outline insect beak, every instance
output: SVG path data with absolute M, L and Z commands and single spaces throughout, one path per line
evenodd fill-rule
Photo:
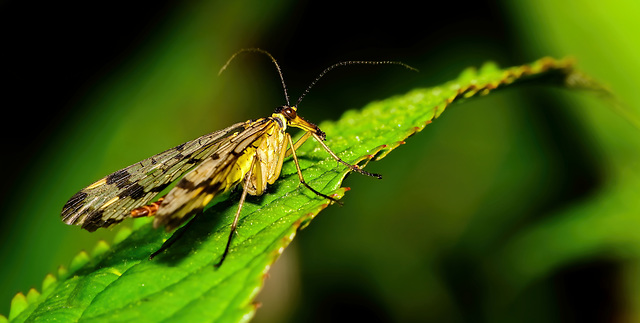
M 298 116 L 291 120 L 288 120 L 290 126 L 299 128 L 307 132 L 309 132 L 313 133 L 317 135 L 324 140 L 325 138 L 325 134 L 319 127 L 314 124 L 309 122 Z

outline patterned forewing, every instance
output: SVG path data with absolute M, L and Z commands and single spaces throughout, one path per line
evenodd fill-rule
M 230 137 L 228 141 L 221 144 L 219 149 L 181 179 L 173 189 L 167 194 L 155 216 L 154 227 L 165 225 L 167 231 L 173 230 L 200 211 L 217 195 L 233 187 L 243 180 L 256 154 L 256 150 L 264 139 L 275 129 L 281 129 L 278 123 L 272 118 L 264 118 L 245 125 L 245 130 Z
M 62 212 L 62 218 L 65 223 L 79 225 L 89 231 L 94 231 L 100 227 L 108 227 L 123 220 L 130 215 L 132 209 L 148 204 L 156 195 L 187 171 L 200 163 L 208 157 L 214 154 L 236 133 L 244 130 L 244 122 L 235 124 L 227 128 L 200 137 L 170 149 L 113 173 L 90 185 L 74 195 L 64 206 Z

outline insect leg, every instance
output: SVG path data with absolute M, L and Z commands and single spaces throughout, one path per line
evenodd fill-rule
M 311 133 L 312 132 L 305 132 L 305 134 L 299 139 L 296 142 L 293 146 L 286 151 L 285 157 L 287 157 L 292 154 L 292 150 L 296 150 L 310 137 Z
M 257 158 L 254 158 L 247 174 L 244 181 L 243 186 L 243 192 L 241 196 L 237 210 L 232 224 L 231 229 L 225 249 L 223 253 L 219 262 L 214 264 L 214 268 L 219 268 L 222 264 L 228 254 L 231 242 L 236 231 L 237 225 L 239 218 L 240 213 L 242 209 L 248 191 L 248 187 L 251 180 L 252 172 Z
M 268 181 L 266 181 L 270 184 L 273 184 L 279 177 L 282 169 L 283 163 L 285 156 L 290 152 L 286 150 L 287 143 L 283 143 L 281 144 L 285 146 L 280 149 L 280 154 L 277 162 L 276 167 L 272 175 L 270 175 Z
M 299 178 L 299 181 L 306 187 L 317 195 L 323 197 L 339 204 L 342 205 L 342 202 L 324 194 L 319 192 L 318 191 L 314 189 L 305 182 L 298 162 L 297 156 L 295 152 L 295 149 L 291 149 L 291 153 L 292 153 L 294 159 L 294 163 L 296 167 Z M 291 136 L 287 133 L 286 132 L 286 136 L 290 146 L 293 148 L 294 146 Z
M 350 168 L 351 170 L 367 176 L 374 177 L 379 178 L 377 179 L 382 179 L 382 175 L 378 174 L 372 173 L 365 171 L 356 165 L 352 165 L 344 161 L 337 156 L 323 141 L 317 134 L 313 133 L 310 134 L 323 146 L 323 147 L 334 159 Z

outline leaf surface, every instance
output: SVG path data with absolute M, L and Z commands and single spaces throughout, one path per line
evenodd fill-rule
M 39 319 L 48 320 L 105 322 L 128 321 L 152 322 L 174 320 L 205 322 L 233 322 L 250 320 L 255 310 L 253 300 L 261 288 L 269 268 L 299 231 L 322 210 L 330 205 L 328 201 L 318 197 L 299 184 L 293 161 L 289 158 L 284 165 L 280 179 L 260 197 L 247 197 L 228 258 L 218 270 L 213 267 L 224 250 L 240 192 L 235 191 L 193 219 L 188 226 L 177 230 L 182 236 L 168 249 L 149 262 L 148 256 L 159 248 L 171 234 L 152 228 L 149 219 L 136 219 L 133 231 L 125 227 L 110 249 L 102 242 L 90 255 L 81 252 L 72 262 L 69 270 L 62 268 L 56 279 L 49 275 L 45 281 L 42 294 L 30 297 L 18 294 L 10 316 L 11 320 L 22 321 Z M 519 82 L 530 81 L 563 85 L 569 76 L 575 77 L 571 61 L 545 58 L 531 64 L 504 69 L 488 63 L 478 70 L 468 69 L 457 78 L 440 86 L 413 90 L 406 94 L 369 104 L 361 110 L 347 111 L 337 122 L 324 122 L 319 125 L 327 134 L 327 144 L 343 160 L 363 166 L 368 160 L 379 160 L 442 114 L 451 103 Z M 311 139 L 297 151 L 305 180 L 317 190 L 341 198 L 348 189 L 340 186 L 348 172 Z

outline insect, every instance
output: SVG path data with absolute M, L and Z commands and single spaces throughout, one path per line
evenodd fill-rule
M 336 199 L 317 191 L 305 182 L 295 152 L 308 138 L 313 137 L 330 156 L 353 171 L 370 177 L 381 178 L 379 174 L 370 173 L 339 158 L 324 142 L 326 135 L 318 126 L 301 118 L 297 113 L 297 107 L 305 96 L 321 77 L 336 67 L 355 64 L 393 64 L 416 70 L 402 62 L 388 61 L 345 61 L 329 66 L 311 83 L 299 98 L 295 105 L 291 105 L 281 69 L 273 56 L 264 50 L 255 48 L 240 50 L 232 56 L 220 70 L 221 73 L 239 53 L 255 52 L 267 55 L 275 65 L 283 87 L 286 104 L 275 109 L 271 116 L 234 124 L 224 129 L 204 135 L 117 171 L 93 183 L 72 196 L 64 206 L 61 215 L 64 223 L 79 226 L 91 232 L 101 227 L 109 227 L 131 217 L 155 216 L 153 223 L 154 228 L 164 226 L 169 233 L 200 212 L 217 195 L 238 185 L 242 185 L 242 192 L 224 252 L 215 267 L 219 267 L 227 256 L 247 194 L 258 196 L 263 194 L 268 184 L 272 184 L 278 179 L 285 157 L 292 155 L 301 184 L 318 196 L 339 203 Z M 286 132 L 287 127 L 301 128 L 305 134 L 294 143 L 290 134 Z M 151 202 L 162 191 L 177 180 L 176 185 L 163 197 Z

